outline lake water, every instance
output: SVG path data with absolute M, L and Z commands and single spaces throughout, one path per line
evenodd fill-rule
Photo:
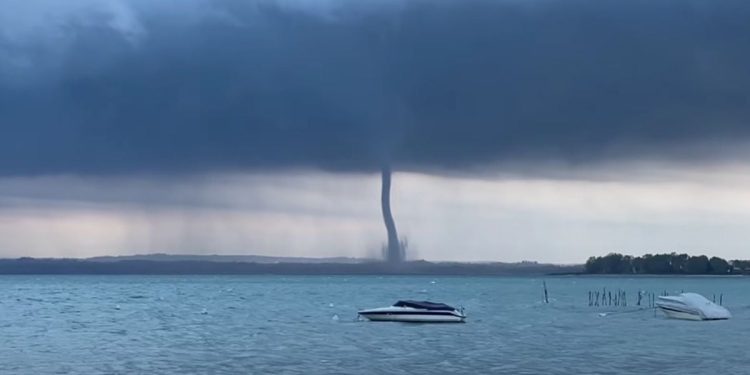
M 672 277 L 546 277 L 551 303 L 541 304 L 542 278 L 426 277 L 393 277 L 173 276 L 0 276 L 0 374 L 182 374 L 189 373 L 212 374 L 599 374 L 750 374 L 750 278 Z M 729 321 L 699 322 L 668 320 L 652 310 L 635 311 L 635 294 L 638 289 L 662 292 L 694 291 L 711 297 L 723 293 L 724 304 L 735 316 Z M 433 300 L 466 307 L 467 323 L 442 325 L 364 322 L 355 320 L 357 309 L 384 306 L 405 298 Z M 627 308 L 588 307 L 588 290 L 604 288 L 625 289 L 630 300 Z M 603 317 L 601 312 L 618 312 Z

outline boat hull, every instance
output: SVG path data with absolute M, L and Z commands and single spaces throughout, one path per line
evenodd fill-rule
M 667 307 L 659 306 L 659 309 L 664 313 L 666 317 L 673 319 L 690 320 L 696 321 L 705 320 L 699 313 L 694 312 L 680 311 Z
M 361 313 L 358 315 L 362 316 L 371 321 L 388 321 L 399 322 L 422 323 L 459 323 L 464 322 L 465 318 L 466 317 L 452 314 L 430 314 L 408 313 L 401 313 L 393 312 L 395 313 L 380 312 L 378 313 Z
M 402 322 L 425 323 L 459 323 L 464 321 L 465 317 L 460 311 L 453 309 L 424 309 L 405 306 L 392 306 L 358 311 L 359 315 L 371 321 L 389 321 Z

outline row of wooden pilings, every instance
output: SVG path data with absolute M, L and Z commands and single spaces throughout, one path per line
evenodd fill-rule
M 605 287 L 599 290 L 588 291 L 588 306 L 592 306 L 596 307 L 601 306 L 617 306 L 628 307 L 628 300 L 626 291 L 621 289 L 613 290 L 607 290 Z M 638 290 L 635 304 L 636 306 L 655 307 L 657 295 L 655 292 Z M 723 306 L 723 293 L 719 294 L 718 304 Z M 657 296 L 668 296 L 668 292 L 664 291 Z M 716 293 L 712 297 L 714 303 L 717 303 Z
M 628 307 L 628 299 L 626 291 L 622 289 L 613 290 L 609 290 L 604 287 L 600 290 L 592 290 L 588 291 L 588 306 L 594 307 L 605 306 Z M 656 307 L 656 302 L 657 296 L 667 296 L 668 294 L 666 290 L 658 294 L 650 291 L 638 290 L 634 306 L 651 308 Z M 543 281 L 543 293 L 542 302 L 549 303 L 549 296 L 546 281 Z M 723 306 L 723 293 L 720 293 L 717 303 L 716 293 L 712 295 L 713 302 Z M 683 293 L 684 291 L 679 292 Z

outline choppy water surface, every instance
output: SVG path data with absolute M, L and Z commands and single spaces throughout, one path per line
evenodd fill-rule
M 390 374 L 483 373 L 532 374 L 633 374 L 640 373 L 685 374 L 725 373 L 750 374 L 750 278 L 655 278 L 574 277 L 546 278 L 552 303 L 541 304 L 541 278 L 418 277 L 138 276 L 0 276 L 0 374 L 73 373 L 77 374 L 118 373 L 181 374 L 185 373 Z M 650 310 L 631 312 L 636 308 L 589 308 L 587 290 L 604 287 L 627 289 L 632 306 L 637 289 L 656 291 L 696 291 L 709 297 L 724 293 L 724 304 L 735 316 L 730 321 L 700 322 L 668 320 Z M 354 322 L 357 309 L 383 306 L 404 298 L 433 300 L 466 307 L 468 323 L 439 325 L 362 322 Z M 601 317 L 600 312 L 622 312 Z

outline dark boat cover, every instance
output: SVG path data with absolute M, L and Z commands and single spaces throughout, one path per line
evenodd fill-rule
M 445 304 L 426 301 L 401 300 L 397 302 L 392 306 L 399 307 L 408 307 L 422 309 L 430 310 L 451 311 L 456 309 L 451 306 Z

